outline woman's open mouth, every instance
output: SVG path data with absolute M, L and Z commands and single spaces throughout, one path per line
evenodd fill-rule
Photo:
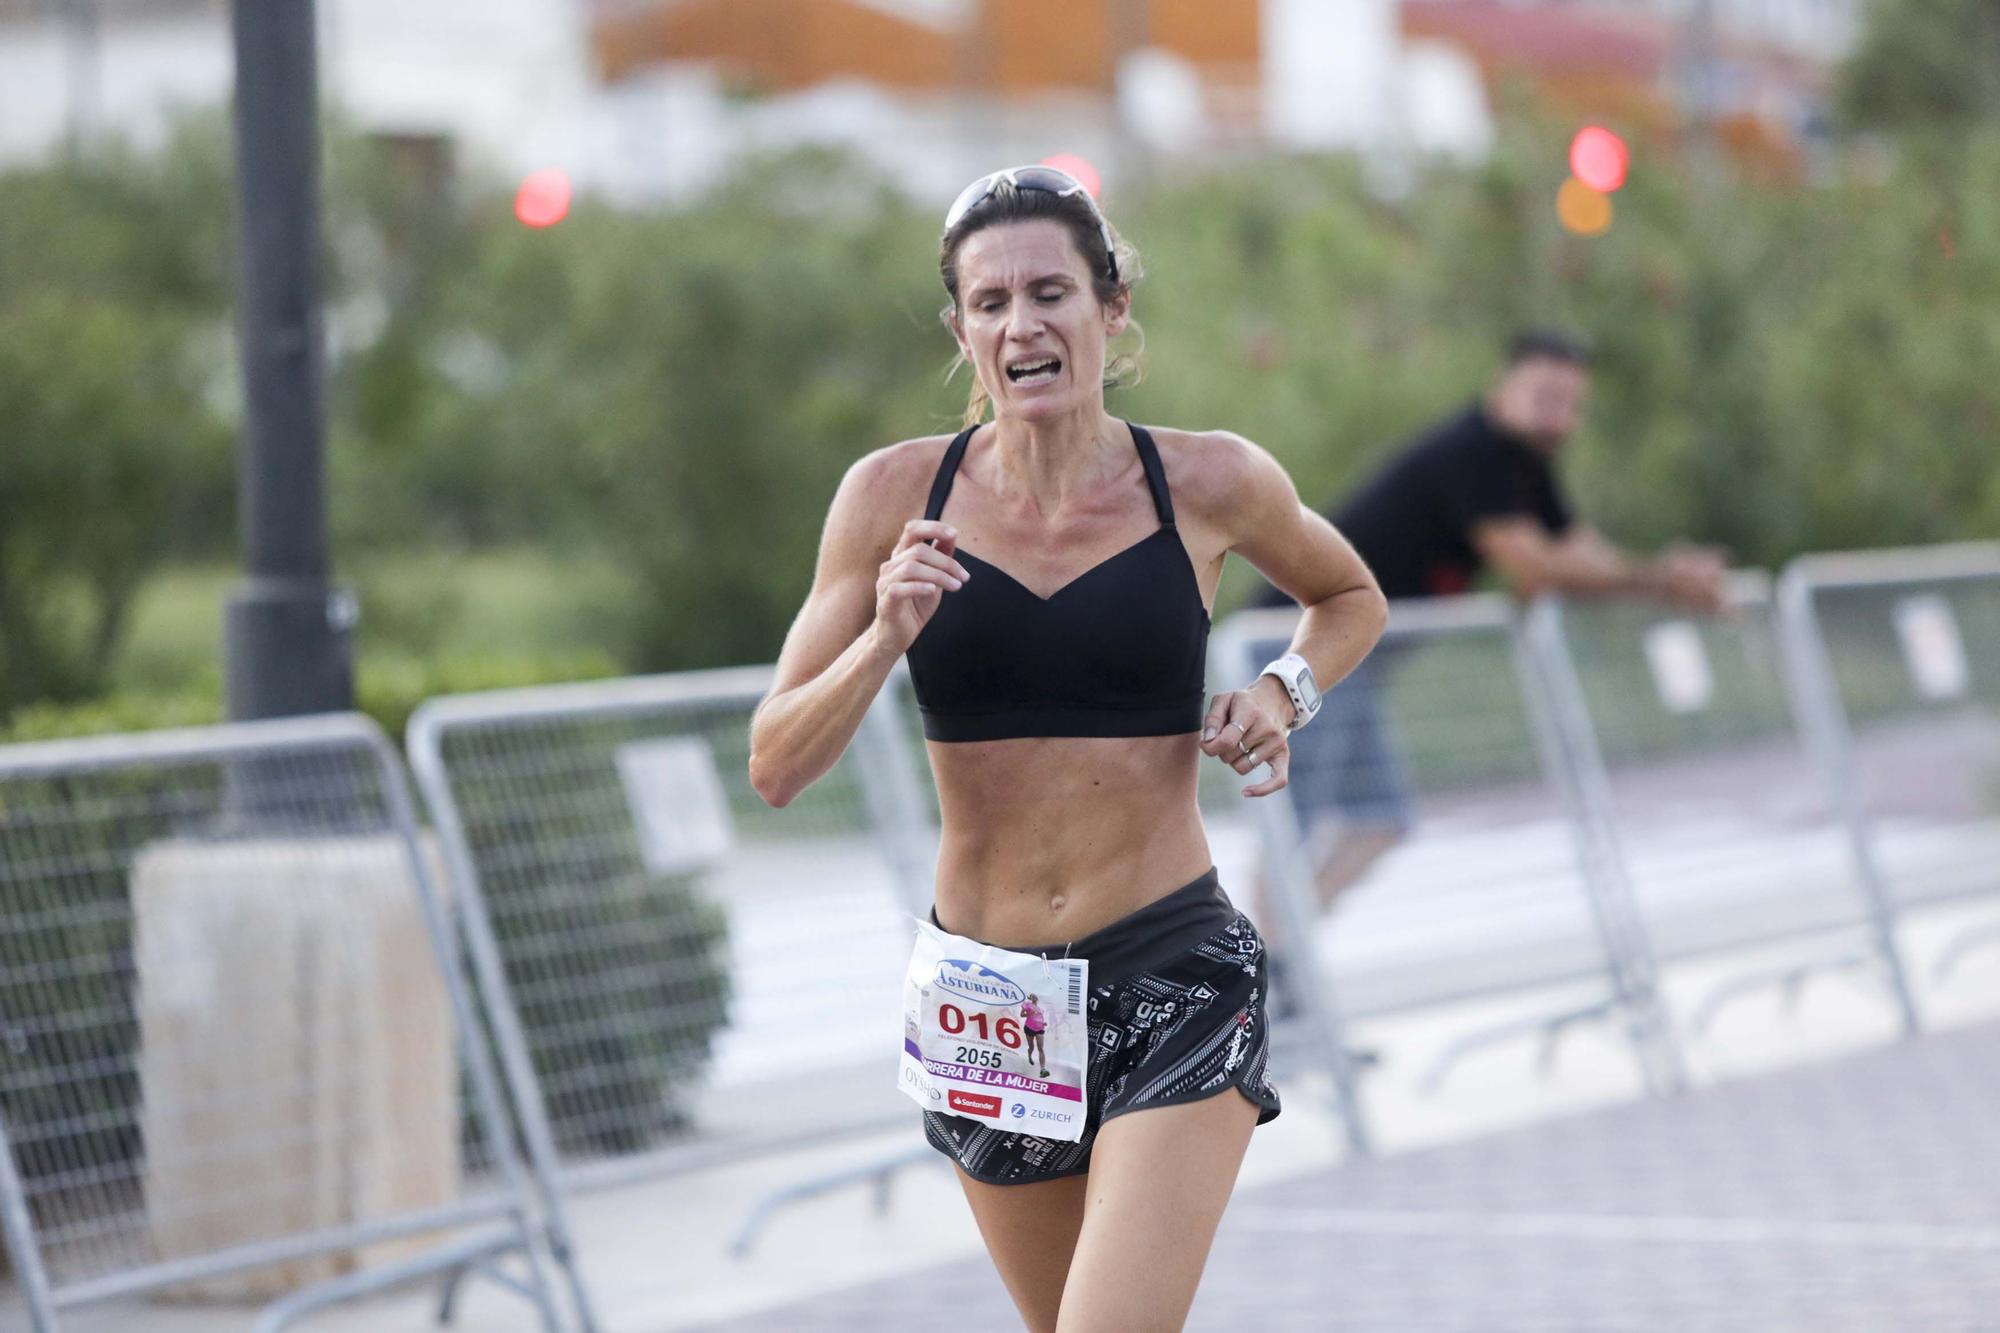
M 1006 368 L 1006 373 L 1012 384 L 1026 386 L 1046 383 L 1055 379 L 1062 369 L 1061 359 L 1053 357 L 1044 357 L 1015 363 Z

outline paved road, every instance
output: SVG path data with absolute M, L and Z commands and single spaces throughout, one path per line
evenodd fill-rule
M 2000 1330 L 2000 1076 L 2000 1024 L 1923 1038 L 1832 1063 L 1717 1086 L 1676 1101 L 1632 1104 L 1435 1150 L 1360 1162 L 1240 1194 L 1227 1217 L 1188 1327 L 1195 1330 L 1325 1330 L 1329 1333 L 1676 1333 L 1692 1329 L 1773 1333 L 1965 1333 Z M 940 1266 L 708 1328 L 710 1333 L 857 1333 L 947 1326 L 961 1333 L 1019 1327 L 1004 1291 L 983 1260 Z M 940 1301 L 938 1319 L 924 1318 L 922 1301 Z

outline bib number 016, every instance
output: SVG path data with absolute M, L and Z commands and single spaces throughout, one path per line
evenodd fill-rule
M 969 1016 L 956 1005 L 945 1003 L 939 1007 L 939 1025 L 944 1034 L 956 1036 L 965 1033 L 969 1026 L 981 1041 L 995 1041 L 1008 1048 L 1018 1050 L 1022 1045 L 1022 1027 L 1016 1020 L 1010 1017 L 1001 1017 L 994 1023 L 985 1012 L 975 1012 Z

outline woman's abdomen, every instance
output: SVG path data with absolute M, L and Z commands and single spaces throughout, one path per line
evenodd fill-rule
M 936 891 L 938 919 L 951 931 L 997 944 L 1017 946 L 1060 943 L 1089 933 L 1155 900 L 1203 873 L 1212 862 L 1196 802 L 1199 753 L 1193 734 L 1135 738 L 1033 738 L 977 743 L 932 743 L 929 747 L 943 819 Z

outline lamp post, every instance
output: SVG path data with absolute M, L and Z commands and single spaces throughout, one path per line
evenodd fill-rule
M 239 502 L 245 550 L 245 579 L 229 597 L 225 626 L 225 674 L 228 716 L 240 720 L 342 710 L 352 706 L 352 597 L 330 587 L 324 492 L 324 353 L 318 175 L 316 50 L 313 0 L 235 0 L 231 10 L 237 84 L 234 101 L 239 272 L 239 333 L 245 397 L 244 430 L 239 463 Z

